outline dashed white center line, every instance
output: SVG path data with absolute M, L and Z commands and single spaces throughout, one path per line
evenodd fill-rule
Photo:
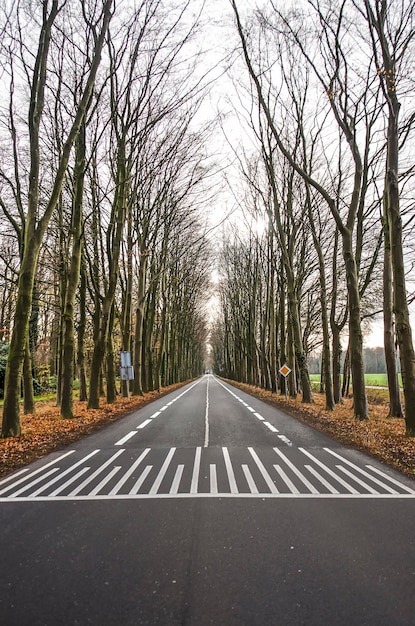
M 131 432 L 124 436 L 124 437 L 114 444 L 114 445 L 118 446 L 122 446 L 125 442 L 132 438 L 133 436 L 137 434 L 136 431 L 131 431 Z
M 145 420 L 142 424 L 137 427 L 137 431 L 139 429 L 143 429 L 145 427 L 150 423 L 151 423 L 152 420 L 150 419 L 146 419 L 148 420 Z
M 274 432 L 278 432 L 278 429 L 274 426 L 268 422 L 266 421 L 264 421 L 264 425 L 271 431 Z

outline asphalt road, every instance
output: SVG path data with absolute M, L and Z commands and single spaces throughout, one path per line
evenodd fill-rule
M 415 621 L 415 483 L 364 454 L 341 445 L 270 406 L 208 375 L 66 449 L 48 456 L 0 482 L 0 624 L 9 626 L 85 624 L 104 625 L 282 625 L 413 625 Z

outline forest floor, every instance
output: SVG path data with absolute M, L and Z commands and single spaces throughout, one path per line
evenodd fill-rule
M 272 404 L 317 429 L 330 435 L 339 441 L 364 451 L 389 464 L 407 475 L 415 477 L 415 438 L 405 437 L 405 423 L 403 419 L 388 418 L 387 391 L 368 390 L 370 419 L 366 421 L 359 421 L 353 418 L 352 399 L 347 399 L 332 412 L 325 410 L 325 399 L 322 394 L 314 393 L 314 404 L 302 404 L 301 399 L 295 400 L 254 387 L 231 382 L 236 386 L 262 400 Z M 116 403 L 111 405 L 104 404 L 99 410 L 88 410 L 85 402 L 74 401 L 74 418 L 69 420 L 60 419 L 59 410 L 54 400 L 38 400 L 36 404 L 36 414 L 22 416 L 22 434 L 18 438 L 0 439 L 0 476 L 4 476 L 51 452 L 62 448 L 142 407 L 149 402 L 185 384 L 181 383 L 156 392 L 146 393 L 144 397 L 118 398 Z

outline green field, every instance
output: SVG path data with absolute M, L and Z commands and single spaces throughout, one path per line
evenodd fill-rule
M 385 373 L 383 374 L 365 374 L 365 380 L 367 386 L 374 386 L 387 387 L 387 374 Z M 320 381 L 320 374 L 311 374 L 310 377 L 311 381 L 316 383 Z M 402 381 L 400 373 L 399 375 L 399 382 L 402 387 Z

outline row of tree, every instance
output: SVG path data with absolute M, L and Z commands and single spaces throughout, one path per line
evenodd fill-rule
M 276 373 L 285 361 L 294 372 L 287 380 L 292 396 L 300 389 L 305 402 L 313 401 L 306 355 L 320 342 L 322 347 L 326 402 L 330 410 L 341 400 L 340 369 L 341 335 L 348 331 L 347 359 L 353 382 L 354 412 L 356 419 L 369 418 L 364 376 L 363 341 L 365 318 L 383 309 L 386 365 L 389 383 L 391 416 L 402 416 L 396 364 L 398 348 L 404 388 L 407 435 L 415 435 L 415 360 L 408 306 L 406 267 L 412 267 L 406 242 L 410 239 L 414 162 L 409 148 L 414 124 L 412 65 L 415 31 L 415 3 L 411 0 L 396 3 L 385 0 L 308 0 L 286 9 L 271 0 L 243 20 L 237 0 L 232 1 L 240 54 L 249 83 L 239 74 L 235 85 L 244 98 L 239 113 L 257 145 L 256 151 L 236 150 L 247 191 L 240 204 L 254 216 L 248 234 L 227 234 L 223 243 L 220 287 L 221 318 L 211 335 L 217 368 L 230 377 L 276 390 L 277 384 L 284 391 L 285 379 Z M 258 232 L 258 219 L 264 227 Z
M 21 429 L 19 403 L 23 386 L 25 412 L 34 412 L 33 379 L 41 369 L 57 378 L 57 398 L 63 418 L 73 417 L 73 380 L 79 377 L 80 397 L 97 409 L 105 384 L 107 402 L 115 401 L 119 350 L 132 352 L 135 374 L 131 390 L 136 394 L 195 376 L 203 370 L 206 331 L 202 298 L 208 287 L 208 254 L 200 200 L 208 170 L 204 146 L 207 129 L 195 131 L 195 118 L 205 91 L 205 78 L 195 66 L 198 56 L 192 41 L 198 21 L 189 11 L 189 2 L 166 3 L 160 0 L 129 2 L 74 0 L 45 0 L 34 5 L 19 1 L 2 6 L 1 37 L 1 78 L 5 96 L 1 111 L 2 160 L 0 166 L 1 248 L 1 326 L 3 339 L 9 342 L 4 398 L 2 437 L 17 436 Z

